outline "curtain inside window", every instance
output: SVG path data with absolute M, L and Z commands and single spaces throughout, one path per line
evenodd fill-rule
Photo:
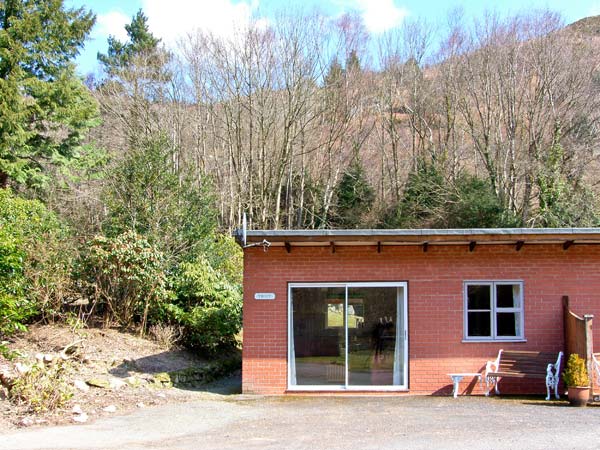
M 393 385 L 399 385 L 403 384 L 403 370 L 401 370 L 403 358 L 403 355 L 401 355 L 403 349 L 403 345 L 401 345 L 402 331 L 403 327 L 401 326 L 403 322 L 400 298 L 399 299 L 399 295 L 396 301 L 397 305 L 396 312 L 396 322 L 395 349 L 394 355 L 393 374 Z
M 290 360 L 289 367 L 289 378 L 290 376 L 289 384 L 293 386 L 297 384 L 296 373 L 295 349 L 294 340 L 294 331 L 293 308 L 293 298 L 292 303 L 290 307 L 290 327 L 289 331 L 290 335 L 290 347 L 289 356 Z

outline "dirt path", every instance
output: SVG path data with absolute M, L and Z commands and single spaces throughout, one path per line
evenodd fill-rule
M 31 429 L 5 435 L 0 441 L 0 449 L 139 449 L 146 448 L 179 449 L 199 448 L 206 449 L 392 449 L 399 448 L 422 449 L 487 449 L 510 448 L 545 449 L 552 448 L 575 449 L 598 448 L 597 429 L 600 418 L 600 407 L 574 408 L 566 406 L 566 402 L 548 402 L 536 400 L 465 397 L 457 399 L 436 397 L 371 398 L 367 397 L 323 398 L 223 396 L 206 393 L 201 400 L 183 404 L 169 404 L 137 411 L 127 415 L 98 420 L 94 423 L 78 426 Z
M 26 406 L 9 402 L 0 388 L 0 435 L 24 426 L 42 426 L 71 424 L 81 416 L 73 412 L 74 407 L 80 410 L 90 421 L 152 406 L 185 402 L 197 399 L 197 392 L 187 388 L 170 388 L 162 383 L 160 376 L 166 373 L 190 370 L 201 370 L 211 363 L 188 351 L 161 346 L 156 342 L 114 329 L 85 328 L 75 331 L 63 325 L 30 326 L 28 332 L 14 338 L 9 347 L 19 355 L 14 361 L 3 360 L 0 355 L 0 369 L 16 367 L 16 362 L 31 366 L 36 360 L 36 355 L 51 355 L 55 360 L 66 346 L 76 342 L 76 350 L 68 361 L 69 369 L 65 376 L 65 382 L 71 389 L 73 396 L 64 406 L 48 412 L 33 414 Z M 102 382 L 105 386 L 87 385 L 91 381 Z M 239 386 L 233 390 L 240 391 Z

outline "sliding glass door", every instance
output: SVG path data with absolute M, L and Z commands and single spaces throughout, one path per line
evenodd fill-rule
M 366 283 L 316 284 L 294 283 L 289 285 L 289 389 L 403 389 L 407 387 L 406 283 Z

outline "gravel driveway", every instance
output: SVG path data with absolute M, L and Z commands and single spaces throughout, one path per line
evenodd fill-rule
M 600 405 L 577 408 L 568 407 L 566 402 L 525 398 L 511 399 L 504 398 L 462 397 L 458 398 L 418 396 L 404 397 L 281 397 L 223 396 L 208 394 L 202 400 L 142 409 L 130 414 L 103 419 L 84 425 L 30 429 L 0 437 L 0 449 L 140 449 L 145 448 L 178 449 L 427 449 L 551 449 L 556 448 L 569 449 L 599 448 Z

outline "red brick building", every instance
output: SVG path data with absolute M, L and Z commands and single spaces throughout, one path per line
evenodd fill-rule
M 427 394 L 449 394 L 452 389 L 449 372 L 482 372 L 487 360 L 494 359 L 500 349 L 549 351 L 557 353 L 564 349 L 562 296 L 569 295 L 572 309 L 582 314 L 600 314 L 600 229 L 475 229 L 471 230 L 339 230 L 247 231 L 244 248 L 244 294 L 243 391 L 248 393 L 275 394 L 302 391 L 344 392 L 369 391 Z M 545 391 L 544 380 L 523 382 L 500 381 L 502 392 Z M 465 378 L 460 390 L 481 394 L 481 388 L 474 380 Z

